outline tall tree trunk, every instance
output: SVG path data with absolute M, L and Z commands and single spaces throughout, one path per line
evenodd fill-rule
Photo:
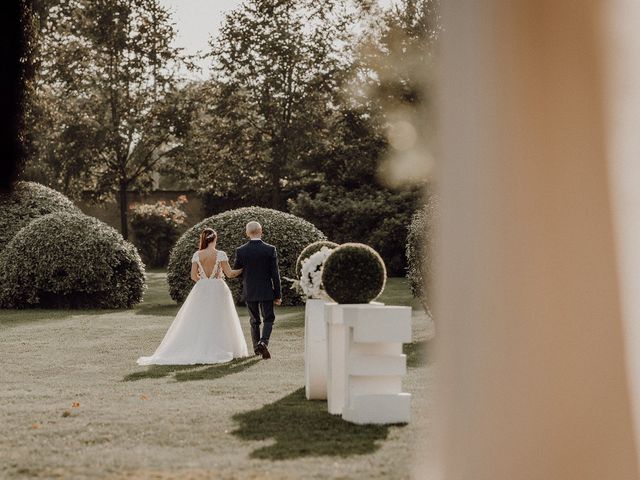
M 280 210 L 280 175 L 283 155 L 282 140 L 274 138 L 271 142 L 271 153 L 272 157 L 271 162 L 271 173 L 270 177 L 271 183 L 271 208 L 278 210 Z
M 271 207 L 274 209 L 280 209 L 281 192 L 280 185 L 280 181 L 279 168 L 275 167 L 272 171 L 271 180 Z
M 128 222 L 127 211 L 128 207 L 127 186 L 127 182 L 121 182 L 119 188 L 119 199 L 120 219 L 121 233 L 124 239 L 128 239 Z

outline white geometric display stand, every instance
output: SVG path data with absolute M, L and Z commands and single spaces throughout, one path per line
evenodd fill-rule
M 346 371 L 347 367 L 346 362 L 347 333 L 347 328 L 344 322 L 344 314 L 345 310 L 354 309 L 364 309 L 379 308 L 384 305 L 381 303 L 373 302 L 369 304 L 345 304 L 329 303 L 325 305 L 324 309 L 327 332 L 327 366 L 326 377 L 328 412 L 335 415 L 341 415 L 345 401 Z
M 406 372 L 406 356 L 402 351 L 402 345 L 411 341 L 411 307 L 362 305 L 357 308 L 350 306 L 342 306 L 342 319 L 346 333 L 344 356 L 347 368 L 345 378 L 345 397 L 342 415 L 343 420 L 358 424 L 380 424 L 409 423 L 411 394 L 402 392 L 402 379 Z
M 324 313 L 326 304 L 331 302 L 321 299 L 307 299 L 305 309 L 305 332 L 304 336 L 305 344 L 304 356 L 305 366 L 305 390 L 306 398 L 310 400 L 323 400 L 327 398 L 327 332 Z

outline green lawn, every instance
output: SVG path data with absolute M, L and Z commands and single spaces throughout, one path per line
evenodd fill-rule
M 428 407 L 434 367 L 422 355 L 432 334 L 432 324 L 411 297 L 405 279 L 390 279 L 381 300 L 388 304 L 414 305 L 414 342 L 406 347 L 409 369 L 404 388 L 413 394 L 413 421 L 405 426 L 355 426 L 327 413 L 325 402 L 304 400 L 303 351 L 303 307 L 279 308 L 271 344 L 273 360 L 241 359 L 219 366 L 139 367 L 134 363 L 138 356 L 152 354 L 178 309 L 168 296 L 164 271 L 148 272 L 148 287 L 143 304 L 130 311 L 60 311 L 42 310 L 0 311 L 0 384 L 0 413 L 4 433 L 0 438 L 0 478 L 312 478 L 409 478 L 415 452 L 429 422 Z M 244 334 L 249 339 L 247 311 L 239 308 Z

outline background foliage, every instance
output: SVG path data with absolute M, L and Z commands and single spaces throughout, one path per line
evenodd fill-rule
M 176 33 L 168 11 L 156 0 L 38 0 L 34 9 L 33 86 L 25 133 L 28 161 L 23 177 L 38 179 L 71 196 L 90 190 L 97 202 L 115 196 L 120 204 L 122 233 L 127 237 L 128 191 L 149 189 L 159 180 L 202 192 L 207 215 L 251 205 L 287 210 L 318 225 L 332 240 L 364 242 L 379 250 L 391 275 L 402 275 L 405 270 L 406 226 L 421 203 L 419 190 L 425 185 L 424 159 L 412 155 L 417 146 L 429 145 L 431 128 L 418 128 L 433 111 L 429 71 L 437 56 L 436 42 L 441 27 L 437 0 L 401 0 L 384 10 L 373 0 L 333 0 L 321 3 L 310 0 L 247 0 L 229 13 L 206 53 L 213 69 L 201 79 L 179 78 L 191 61 L 171 44 Z M 400 187 L 397 171 L 410 171 L 414 188 Z
M 168 12 L 157 0 L 66 0 L 62 1 L 43 1 L 39 8 L 38 69 L 26 144 L 31 158 L 27 173 L 69 194 L 92 191 L 97 199 L 115 195 L 120 204 L 121 232 L 127 237 L 128 190 L 149 187 L 152 174 L 166 156 L 176 150 L 175 133 L 180 127 L 181 112 L 173 106 L 172 95 L 177 88 L 175 67 L 183 61 L 178 49 L 172 46 L 175 31 Z
M 187 198 L 183 195 L 176 201 L 167 202 L 159 201 L 153 204 L 137 204 L 131 206 L 131 225 L 134 236 L 134 242 L 145 264 L 149 267 L 164 267 L 168 263 L 170 251 L 184 229 L 186 214 L 181 208 L 182 204 L 187 202 Z
M 438 198 L 432 194 L 425 205 L 415 213 L 409 226 L 406 247 L 406 254 L 408 262 L 407 275 L 413 296 L 420 299 L 426 311 L 431 314 L 432 310 L 431 299 L 431 281 L 433 277 L 433 252 L 435 237 L 435 225 L 439 217 Z
M 381 254 L 390 275 L 404 275 L 406 263 L 404 248 L 407 236 L 407 227 L 410 223 L 412 214 L 420 203 L 421 194 L 420 190 L 413 190 L 394 192 L 380 189 L 370 186 L 364 186 L 354 189 L 337 186 L 323 186 L 316 194 L 300 193 L 296 200 L 289 203 L 292 213 L 308 220 L 326 233 L 329 238 L 338 243 L 356 242 L 368 244 Z

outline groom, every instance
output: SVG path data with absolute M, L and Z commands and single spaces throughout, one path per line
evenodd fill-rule
M 269 340 L 275 318 L 274 305 L 281 305 L 281 284 L 278 267 L 276 248 L 262 241 L 262 226 L 256 221 L 251 221 L 246 226 L 246 235 L 250 238 L 247 243 L 236 250 L 234 269 L 243 269 L 243 296 L 250 314 L 251 331 L 255 355 L 262 355 L 263 360 L 271 358 L 268 348 Z M 265 322 L 261 335 L 260 330 L 261 321 Z

